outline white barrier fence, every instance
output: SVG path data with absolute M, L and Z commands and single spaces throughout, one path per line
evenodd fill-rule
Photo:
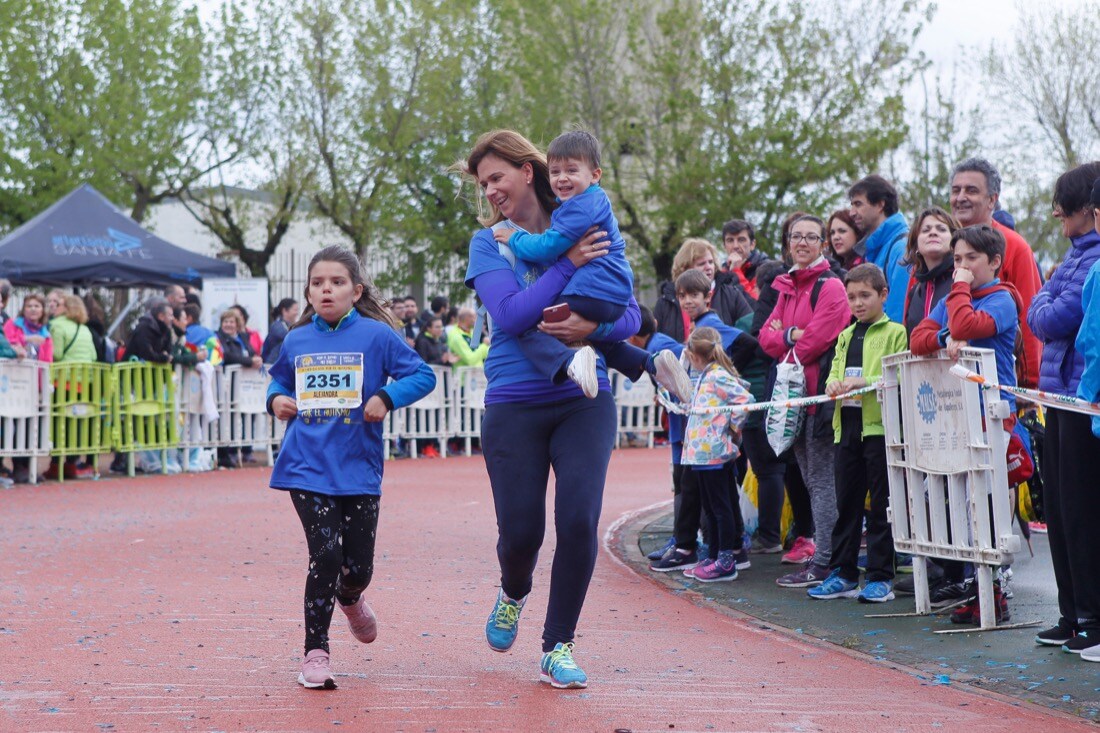
M 885 427 L 890 499 L 889 513 L 896 550 L 913 554 L 917 614 L 930 613 L 926 557 L 973 562 L 979 590 L 981 629 L 996 627 L 993 599 L 993 573 L 996 566 L 1009 563 L 1022 544 L 1012 529 L 1013 514 L 1007 479 L 1006 450 L 1008 437 L 1000 422 L 1010 414 L 1010 406 L 996 391 L 983 394 L 980 386 L 949 372 L 956 363 L 944 354 L 922 358 L 906 352 L 883 358 L 883 379 L 879 393 Z M 964 349 L 958 363 L 988 380 L 997 381 L 996 363 L 993 351 L 986 349 Z
M 50 416 L 50 393 L 49 364 L 32 360 L 2 360 L 0 364 L 0 457 L 27 457 L 35 459 L 48 456 L 51 448 L 49 424 Z M 30 460 L 29 466 L 31 484 L 37 481 L 37 460 Z
M 198 450 L 251 447 L 265 451 L 270 462 L 285 430 L 285 424 L 266 413 L 266 394 L 270 377 L 265 370 L 233 366 L 224 367 L 176 368 L 176 415 L 183 468 L 188 471 Z M 458 439 L 466 455 L 472 455 L 474 440 L 480 438 L 487 382 L 481 367 L 452 368 L 433 366 L 437 384 L 433 392 L 411 406 L 390 412 L 384 424 L 385 451 L 388 458 L 397 442 L 407 446 L 414 459 L 424 448 L 423 440 L 438 444 L 440 455 L 447 456 L 449 440 Z M 37 361 L 0 360 L 0 457 L 37 457 L 50 455 L 49 428 L 50 398 L 49 365 Z M 610 373 L 618 415 L 617 447 L 628 436 L 640 437 L 652 448 L 655 433 L 661 430 L 663 410 L 655 403 L 655 389 L 647 377 L 633 383 L 617 372 Z M 31 461 L 32 471 L 36 471 L 36 461 Z

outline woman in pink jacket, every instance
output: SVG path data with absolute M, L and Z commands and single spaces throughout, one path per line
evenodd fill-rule
M 821 365 L 830 361 L 839 334 L 849 325 L 851 317 L 844 283 L 831 272 L 829 262 L 823 255 L 826 233 L 823 221 L 815 216 L 803 216 L 792 223 L 788 244 L 794 265 L 789 272 L 776 278 L 772 286 L 778 293 L 778 301 L 759 334 L 760 345 L 767 354 L 778 361 L 793 361 L 792 353 L 805 368 L 807 396 L 824 392 L 820 380 L 829 370 Z M 794 444 L 795 456 L 809 490 L 814 527 L 814 555 L 802 568 L 777 580 L 780 586 L 803 588 L 817 585 L 826 577 L 831 557 L 831 535 L 837 516 L 834 482 L 834 435 L 832 429 L 833 403 L 808 408 L 803 430 Z

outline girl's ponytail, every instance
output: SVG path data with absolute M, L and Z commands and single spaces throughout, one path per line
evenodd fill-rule
M 716 363 L 734 376 L 739 376 L 724 348 L 720 335 L 716 329 L 709 327 L 702 327 L 694 330 L 688 340 L 687 345 L 688 350 L 707 363 Z

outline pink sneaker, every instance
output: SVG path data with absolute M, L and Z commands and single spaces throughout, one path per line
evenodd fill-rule
M 363 643 L 371 643 L 377 638 L 377 628 L 376 617 L 372 610 L 365 600 L 365 596 L 361 594 L 359 600 L 350 606 L 346 606 L 338 602 L 337 604 L 347 617 L 350 631 L 357 640 Z
M 787 564 L 803 564 L 812 559 L 815 553 L 816 549 L 815 543 L 811 539 L 804 537 L 797 537 L 790 550 L 782 556 L 781 562 Z
M 297 682 L 304 687 L 312 689 L 324 689 L 329 690 L 336 689 L 336 684 L 330 668 L 329 653 L 321 649 L 315 649 L 308 652 L 303 661 L 300 674 Z

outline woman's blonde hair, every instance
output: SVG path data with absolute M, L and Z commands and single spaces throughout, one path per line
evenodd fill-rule
M 231 307 L 221 313 L 219 317 L 219 328 L 226 319 L 232 319 L 236 324 L 238 335 L 245 335 L 245 326 L 243 318 L 239 311 L 235 308 Z
M 672 267 L 672 277 L 673 283 L 684 272 L 693 268 L 696 261 L 708 253 L 714 258 L 716 271 L 718 266 L 718 253 L 716 247 L 707 240 L 702 238 L 693 237 L 685 239 L 674 257 Z
M 520 133 L 509 129 L 499 129 L 482 134 L 475 143 L 465 162 L 457 163 L 452 169 L 457 170 L 475 186 L 478 217 L 478 222 L 487 227 L 494 225 L 505 218 L 496 205 L 486 199 L 477 180 L 477 168 L 486 156 L 493 155 L 520 169 L 526 163 L 532 166 L 535 191 L 540 205 L 547 214 L 557 207 L 557 200 L 550 185 L 547 161 L 543 152 Z
M 695 329 L 687 341 L 686 348 L 699 358 L 708 363 L 716 363 L 733 375 L 738 377 L 738 373 L 724 349 L 721 337 L 716 329 L 709 327 L 701 327 Z
M 66 311 L 64 315 L 71 320 L 79 324 L 86 324 L 88 320 L 87 310 L 83 301 L 80 297 L 74 294 L 65 294 L 62 300 Z

